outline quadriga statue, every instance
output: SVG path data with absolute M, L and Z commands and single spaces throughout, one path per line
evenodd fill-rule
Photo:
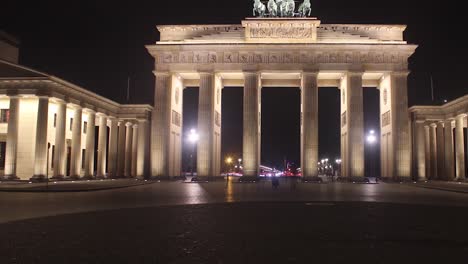
M 276 0 L 269 0 L 267 4 L 267 6 L 270 18 L 271 17 L 277 17 L 278 15 L 278 7 L 277 2 L 274 1 Z
M 311 5 L 310 0 L 304 0 L 304 1 L 299 7 L 298 12 L 302 18 L 303 17 L 310 16 L 311 14 Z
M 286 17 L 293 17 L 294 15 L 295 8 L 295 4 L 294 0 L 283 0 L 281 4 L 281 16 Z
M 266 12 L 266 6 L 259 0 L 254 0 L 253 14 L 255 17 L 256 13 L 261 17 L 264 17 Z

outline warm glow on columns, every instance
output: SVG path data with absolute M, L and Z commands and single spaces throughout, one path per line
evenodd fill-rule
M 455 144 L 456 160 L 456 178 L 457 180 L 461 180 L 466 178 L 465 171 L 465 156 L 464 143 L 463 145 L 464 139 L 464 135 L 463 131 L 464 125 L 464 121 L 465 115 L 458 115 L 455 120 L 456 120 L 455 125 L 455 138 L 456 146 Z
M 34 178 L 45 179 L 47 172 L 47 134 L 48 118 L 49 98 L 40 96 L 38 99 L 37 117 L 36 134 L 36 139 L 34 173 Z
M 303 177 L 312 177 L 317 176 L 318 172 L 317 168 L 318 160 L 318 99 L 317 72 L 304 72 L 302 75 L 301 100 L 302 104 L 302 131 L 301 148 L 302 157 L 301 159 L 302 163 L 301 165 Z
M 244 90 L 243 103 L 244 101 L 243 110 L 243 175 L 248 176 L 257 177 L 259 174 L 260 158 L 260 118 L 261 86 L 260 74 L 257 72 L 244 72 Z

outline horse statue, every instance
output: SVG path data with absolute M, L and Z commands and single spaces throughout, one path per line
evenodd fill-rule
M 269 15 L 271 17 L 277 17 L 278 15 L 278 7 L 276 2 L 274 1 L 276 0 L 269 0 L 267 4 Z
M 254 17 L 256 14 L 257 13 L 259 17 L 264 17 L 265 15 L 266 10 L 266 6 L 259 0 L 254 0 L 253 13 Z
M 303 17 L 310 16 L 311 14 L 311 5 L 310 0 L 304 0 L 304 1 L 299 7 L 298 12 L 302 18 Z
M 284 0 L 280 1 L 280 13 L 281 17 L 292 17 L 294 16 L 295 4 L 294 0 Z

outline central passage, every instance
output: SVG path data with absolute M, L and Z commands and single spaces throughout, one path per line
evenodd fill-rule
M 288 165 L 293 166 L 300 167 L 300 104 L 301 100 L 299 88 L 269 88 L 262 88 L 261 111 L 261 165 L 277 168 L 284 171 Z

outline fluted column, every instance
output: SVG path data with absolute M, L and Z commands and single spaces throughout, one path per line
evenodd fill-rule
M 303 72 L 302 75 L 301 99 L 302 103 L 302 113 L 301 122 L 302 126 L 301 143 L 301 166 L 303 178 L 305 181 L 309 177 L 316 177 L 318 174 L 317 166 L 318 162 L 318 95 L 317 72 Z
M 36 142 L 35 151 L 34 170 L 34 174 L 31 180 L 41 181 L 46 179 L 47 175 L 47 138 L 48 120 L 48 116 L 49 98 L 46 96 L 39 96 L 38 99 L 37 120 L 36 123 Z
M 243 107 L 243 175 L 246 177 L 259 177 L 260 156 L 261 136 L 261 87 L 260 74 L 256 72 L 244 72 L 244 91 L 243 100 L 244 104 Z
M 418 180 L 422 181 L 427 179 L 426 176 L 426 170 L 425 149 L 425 133 L 424 122 L 418 121 L 416 121 L 415 126 L 415 142 L 416 160 L 417 176 L 417 180 Z
M 454 155 L 453 151 L 454 151 L 453 141 L 452 120 L 446 120 L 444 123 L 444 168 L 445 170 L 444 175 L 444 179 L 447 180 L 453 180 L 455 176 L 454 173 L 455 169 L 454 168 Z
M 213 175 L 214 171 L 214 161 L 215 157 L 214 152 L 214 137 L 215 107 L 214 109 L 215 100 L 214 73 L 200 73 L 199 107 L 198 110 L 198 132 L 200 136 L 197 147 L 197 178 L 217 176 L 218 175 Z
M 364 177 L 364 139 L 363 116 L 363 107 L 362 72 L 349 72 L 341 79 L 341 91 L 342 95 L 341 114 L 341 129 L 342 141 L 344 153 L 342 153 L 342 164 L 344 164 L 343 172 L 345 176 L 352 177 Z
M 81 145 L 82 131 L 82 106 L 75 106 L 73 117 L 72 132 L 72 144 L 71 149 L 70 170 L 70 174 L 71 178 L 78 178 L 81 176 L 82 160 L 82 149 Z
M 88 110 L 87 130 L 86 133 L 86 140 L 85 163 L 85 173 L 84 177 L 88 179 L 94 178 L 94 166 L 95 144 L 95 112 L 91 110 Z
M 152 120 L 151 127 L 152 125 L 151 142 L 151 175 L 157 177 L 169 177 L 169 152 L 169 148 L 170 128 L 171 102 L 172 75 L 168 72 L 157 72 L 156 77 L 154 107 L 152 115 Z
M 444 153 L 445 149 L 444 144 L 444 130 L 443 123 L 442 121 L 437 123 L 436 131 L 437 149 L 437 178 L 438 180 L 442 180 L 444 176 L 444 170 L 445 172 L 444 165 L 444 160 L 445 158 Z
M 107 118 L 104 114 L 99 114 L 99 121 L 98 148 L 97 153 L 98 157 L 97 162 L 97 178 L 105 178 L 106 174 L 106 161 L 107 139 Z
M 58 100 L 56 102 L 57 107 L 56 120 L 55 148 L 54 161 L 53 178 L 60 179 L 64 178 L 65 174 L 65 167 L 66 155 L 65 146 L 66 148 L 65 141 L 66 117 L 66 105 L 64 101 Z
M 18 179 L 16 174 L 17 162 L 17 155 L 18 133 L 19 107 L 20 107 L 19 103 L 20 99 L 18 96 L 10 96 L 9 116 L 7 134 L 7 138 L 5 155 L 5 170 L 4 179 Z
M 126 124 L 126 132 L 125 151 L 125 165 L 124 176 L 127 177 L 131 177 L 132 156 L 132 151 L 133 131 L 133 124 L 129 122 L 129 123 Z
M 110 128 L 109 143 L 108 168 L 109 177 L 114 178 L 117 176 L 117 159 L 118 137 L 118 121 L 113 117 L 108 119 L 110 119 Z
M 433 180 L 437 179 L 437 171 L 438 173 L 437 164 L 437 145 L 436 128 L 436 124 L 431 124 L 430 127 L 430 155 L 431 169 L 431 173 L 429 179 Z
M 133 132 L 132 143 L 132 148 L 131 171 L 131 177 L 136 177 L 137 175 L 137 171 L 136 173 L 137 168 L 138 152 L 138 146 L 139 148 L 138 141 L 138 135 L 139 137 L 138 131 L 139 129 L 138 124 L 134 124 L 132 128 Z
M 424 136 L 425 156 L 425 163 L 426 167 L 425 169 L 426 175 L 426 179 L 432 178 L 431 177 L 431 171 L 432 173 L 431 166 L 431 158 L 430 141 L 431 143 L 430 134 L 430 124 L 427 124 L 427 122 L 424 126 Z
M 121 119 L 118 123 L 118 134 L 117 165 L 117 177 L 122 177 L 124 176 L 125 166 L 125 151 L 126 137 L 125 139 L 126 131 L 126 125 L 125 127 L 126 122 L 122 120 Z
M 137 161 L 136 176 L 139 177 L 144 177 L 147 172 L 148 161 L 147 152 L 148 154 L 149 128 L 149 124 L 148 120 L 140 120 L 138 126 L 138 145 L 136 163 Z
M 456 179 L 459 180 L 464 180 L 466 176 L 465 175 L 465 160 L 464 139 L 464 135 L 463 131 L 464 125 L 464 121 L 465 115 L 458 115 L 455 120 L 455 138 L 456 146 L 455 144 L 456 160 Z

